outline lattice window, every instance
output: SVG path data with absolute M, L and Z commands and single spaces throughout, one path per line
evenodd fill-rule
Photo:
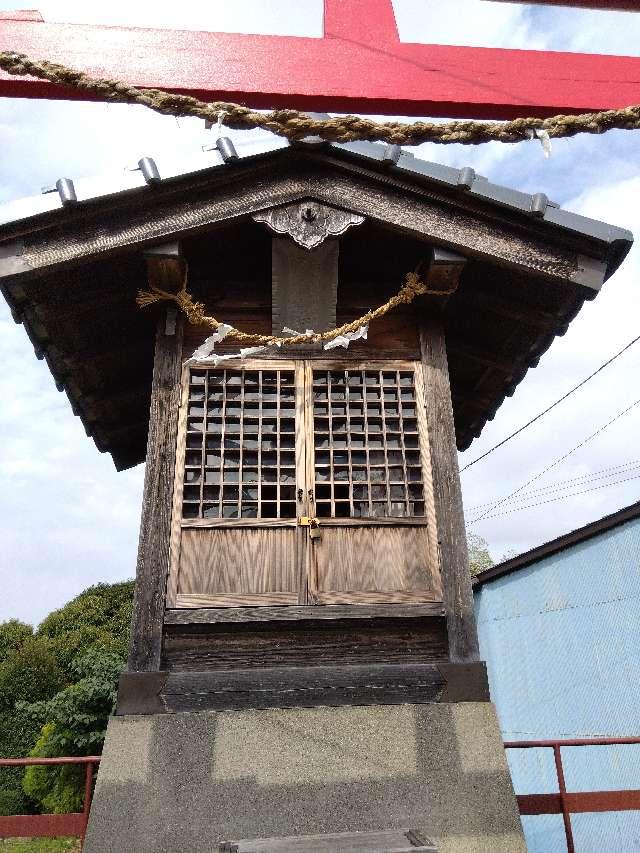
M 319 518 L 369 518 L 425 516 L 425 506 L 423 474 L 418 426 L 415 378 L 413 370 L 313 370 L 313 399 L 316 511 Z
M 182 512 L 183 519 L 287 519 L 296 517 L 295 422 L 296 392 L 293 369 L 247 370 L 198 369 L 190 371 Z

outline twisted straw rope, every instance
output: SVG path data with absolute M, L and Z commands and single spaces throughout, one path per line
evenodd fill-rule
M 33 60 L 21 53 L 0 51 L 0 68 L 9 74 L 19 76 L 28 75 L 79 90 L 107 101 L 143 105 L 159 113 L 178 117 L 195 116 L 215 123 L 223 113 L 226 126 L 236 129 L 260 128 L 294 141 L 309 135 L 319 136 L 325 141 L 342 143 L 359 140 L 380 141 L 400 145 L 418 145 L 425 142 L 475 144 L 491 141 L 515 143 L 530 139 L 532 130 L 545 130 L 551 138 L 571 137 L 580 133 L 598 134 L 613 129 L 635 130 L 640 128 L 640 105 L 577 115 L 558 115 L 544 119 L 532 117 L 503 122 L 484 122 L 461 120 L 439 123 L 421 121 L 405 124 L 395 121 L 379 122 L 353 115 L 324 119 L 313 119 L 304 113 L 290 109 L 281 109 L 262 114 L 239 104 L 216 101 L 208 103 L 189 96 L 173 94 L 157 89 L 137 88 L 116 80 L 95 78 L 60 64 Z
M 416 272 L 409 272 L 405 278 L 405 282 L 397 293 L 384 304 L 353 321 L 327 332 L 309 334 L 300 334 L 287 337 L 249 333 L 234 329 L 226 335 L 225 340 L 236 340 L 247 344 L 268 346 L 272 345 L 285 346 L 311 342 L 318 343 L 327 343 L 343 335 L 356 331 L 364 325 L 382 317 L 393 309 L 402 304 L 410 304 L 419 294 L 441 294 L 445 292 L 428 289 Z M 195 302 L 187 290 L 187 273 L 186 271 L 180 292 L 172 293 L 155 287 L 150 291 L 138 291 L 137 304 L 143 308 L 158 302 L 167 300 L 175 302 L 184 313 L 189 323 L 193 325 L 207 325 L 215 331 L 222 324 L 216 318 L 205 314 L 205 307 L 203 303 Z

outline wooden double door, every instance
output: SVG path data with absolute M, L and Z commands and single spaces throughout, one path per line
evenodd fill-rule
M 365 362 L 278 360 L 194 365 L 184 368 L 173 510 L 170 570 L 167 607 L 228 607 L 282 605 L 362 604 L 441 600 L 422 369 L 419 361 Z

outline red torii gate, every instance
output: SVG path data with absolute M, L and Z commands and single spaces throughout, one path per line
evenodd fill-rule
M 208 100 L 233 100 L 258 108 L 290 107 L 305 110 L 380 114 L 510 119 L 520 116 L 545 116 L 622 107 L 640 102 L 640 58 L 587 54 L 415 44 L 399 41 L 391 0 L 324 0 L 324 38 L 309 38 L 47 23 L 34 11 L 0 12 L 0 51 L 14 51 L 68 65 L 94 76 L 118 78 L 140 87 L 155 87 Z M 83 94 L 39 80 L 9 76 L 0 70 L 0 96 L 61 99 L 88 98 Z M 543 4 L 640 11 L 640 0 L 527 0 Z

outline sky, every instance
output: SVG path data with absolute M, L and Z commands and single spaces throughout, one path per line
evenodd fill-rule
M 0 619 L 17 618 L 34 623 L 91 584 L 134 576 L 144 466 L 117 474 L 110 457 L 99 453 L 71 411 L 66 395 L 58 393 L 44 362 L 37 361 L 23 328 L 14 324 L 5 303 L 0 305 Z M 640 342 L 576 394 L 508 444 L 461 474 L 468 529 L 485 538 L 495 559 L 533 547 L 640 499 L 639 405 L 558 464 L 553 464 L 640 397 Z M 135 164 L 141 156 L 190 156 L 213 139 L 200 120 L 166 118 L 133 106 L 0 99 L 0 203 L 36 193 L 62 176 L 75 178 L 120 171 Z M 601 136 L 554 141 L 551 159 L 545 159 L 538 141 L 520 145 L 450 146 L 425 145 L 411 149 L 417 156 L 458 167 L 468 165 L 495 182 L 530 192 L 542 191 L 566 208 L 640 233 L 640 134 L 617 131 Z M 402 41 L 639 55 L 640 14 L 548 8 L 475 0 L 455 0 L 456 14 L 451 16 L 452 0 L 393 0 Z M 550 404 L 640 333 L 640 248 L 636 248 L 594 301 L 587 304 L 564 337 L 559 337 L 460 460 L 461 468 Z M 322 35 L 322 0 L 237 0 L 232 4 L 182 0 L 181 4 L 116 0 L 91 7 L 87 2 L 44 0 L 36 4 L 46 20 L 297 35 Z M 232 132 L 236 145 L 248 148 L 264 137 L 260 132 Z M 0 0 L 0 10 L 15 8 L 19 0 Z

